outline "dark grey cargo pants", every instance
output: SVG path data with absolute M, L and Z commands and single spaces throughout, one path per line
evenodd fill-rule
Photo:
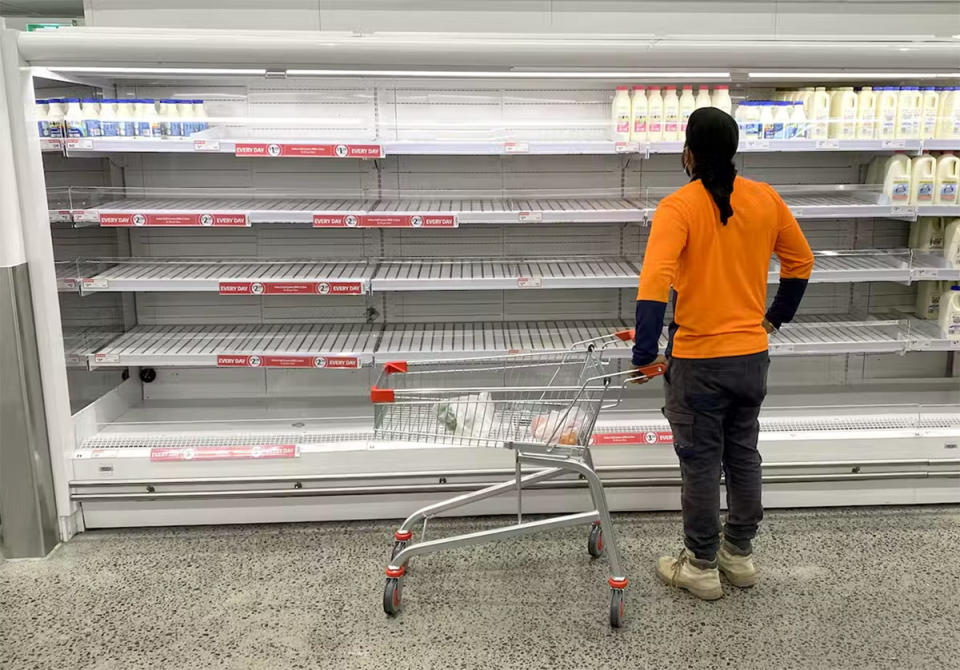
M 723 533 L 727 540 L 745 552 L 749 551 L 763 515 L 761 496 L 761 457 L 757 447 L 759 431 L 758 415 L 765 396 L 769 357 L 767 351 L 752 355 L 707 359 L 670 359 L 665 380 L 666 404 L 663 411 L 671 426 L 675 449 L 680 461 L 682 480 L 682 503 L 685 543 L 698 559 L 714 561 L 719 546 L 721 469 L 726 478 L 728 514 Z

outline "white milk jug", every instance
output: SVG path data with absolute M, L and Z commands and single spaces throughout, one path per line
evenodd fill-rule
M 917 316 L 924 319 L 937 320 L 939 317 L 939 306 L 942 295 L 949 290 L 949 286 L 948 282 L 922 281 L 918 283 L 917 298 L 915 308 L 915 312 Z
M 906 154 L 896 153 L 887 160 L 884 172 L 883 192 L 892 204 L 906 204 L 910 201 L 911 189 L 911 164 L 910 159 Z
M 944 227 L 943 248 L 944 257 L 955 269 L 960 269 L 960 218 L 947 222 Z
M 807 115 L 810 122 L 810 139 L 826 139 L 828 136 L 828 127 L 830 115 L 830 96 L 824 87 L 817 87 L 812 95 L 810 103 L 810 111 Z
M 917 221 L 911 224 L 909 244 L 910 248 L 917 251 L 922 251 L 926 252 L 935 251 L 939 253 L 943 248 L 944 244 L 944 222 L 938 217 L 919 217 Z
M 918 87 L 913 86 L 901 87 L 898 103 L 896 138 L 901 139 L 914 139 L 919 138 L 919 126 L 918 122 L 921 102 L 921 95 Z
M 631 102 L 629 96 L 627 86 L 617 86 L 611 109 L 612 134 L 614 139 L 620 141 L 629 141 L 630 135 Z M 163 108 L 161 105 L 161 115 L 163 115 Z
M 878 131 L 878 137 L 881 139 L 892 139 L 896 136 L 897 124 L 897 116 L 899 93 L 897 87 L 878 87 L 879 94 L 877 101 Z
M 920 116 L 920 138 L 927 139 L 935 138 L 937 128 L 939 108 L 939 96 L 935 87 L 925 87 L 922 92 Z
M 942 335 L 948 339 L 960 342 L 960 284 L 954 284 L 949 291 L 945 292 L 941 297 L 939 308 L 939 321 Z
M 936 159 L 931 155 L 926 153 L 913 158 L 911 166 L 911 190 L 910 203 L 919 205 L 928 204 L 933 204 L 934 198 L 934 188 L 936 180 Z
M 876 126 L 877 98 L 876 94 L 871 87 L 867 86 L 861 89 L 858 96 L 857 111 L 857 130 L 856 137 L 859 139 L 873 139 L 876 135 Z
M 958 201 L 958 190 L 960 190 L 960 158 L 949 152 L 945 152 L 937 159 L 936 170 L 936 178 L 934 204 L 945 204 L 956 205 Z
M 634 86 L 631 102 L 631 128 L 630 139 L 634 142 L 645 142 L 647 138 L 647 99 L 645 86 Z
M 831 112 L 830 131 L 829 135 L 831 138 L 852 139 L 856 136 L 858 100 L 857 96 L 852 87 L 838 90 L 831 94 Z
M 663 101 L 663 141 L 676 141 L 681 139 L 680 132 L 680 103 L 675 86 L 666 86 Z

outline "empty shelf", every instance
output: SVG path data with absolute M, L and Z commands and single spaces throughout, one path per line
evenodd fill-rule
M 395 359 L 416 360 L 502 355 L 512 353 L 562 351 L 581 341 L 616 332 L 631 326 L 620 320 L 605 321 L 557 321 L 402 324 L 387 325 L 377 350 L 376 361 L 383 362 Z M 629 355 L 630 345 L 617 340 L 609 349 L 620 352 L 619 356 Z
M 536 259 L 522 260 L 500 259 L 419 259 L 386 261 L 381 264 L 371 282 L 374 291 L 513 289 L 540 288 L 636 287 L 639 270 L 625 259 L 572 258 L 568 259 Z
M 92 358 L 91 366 L 194 366 L 217 367 L 311 368 L 356 368 L 370 362 L 379 328 L 366 324 L 283 325 L 170 326 L 138 326 L 98 350 Z
M 375 265 L 359 261 L 344 261 L 327 262 L 307 260 L 275 261 L 255 259 L 202 260 L 152 259 L 130 259 L 117 262 L 98 272 L 83 278 L 81 288 L 84 293 L 107 291 L 209 291 L 229 295 L 357 295 L 367 293 Z

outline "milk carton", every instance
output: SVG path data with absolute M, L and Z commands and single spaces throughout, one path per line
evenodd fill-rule
M 629 141 L 630 135 L 631 102 L 629 96 L 627 86 L 617 86 L 611 109 L 611 119 L 613 136 L 616 141 Z M 161 101 L 161 108 L 160 113 L 162 117 L 164 113 L 163 101 Z
M 936 178 L 934 204 L 956 205 L 960 200 L 957 195 L 960 188 L 960 159 L 951 152 L 945 152 L 937 159 L 936 170 Z
M 924 205 L 934 203 L 934 188 L 936 180 L 936 159 L 926 152 L 925 154 L 913 158 L 911 166 L 911 191 L 910 204 Z

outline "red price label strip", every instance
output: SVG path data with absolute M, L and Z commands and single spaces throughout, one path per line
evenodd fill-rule
M 356 282 L 330 281 L 332 282 L 220 282 L 218 289 L 220 295 L 361 295 L 365 292 L 363 282 Z
M 264 157 L 269 158 L 292 157 L 325 157 L 348 158 L 382 158 L 384 154 L 382 146 L 373 144 L 297 144 L 275 143 L 236 143 L 235 148 L 235 156 L 242 157 Z
M 249 445 L 179 448 L 152 448 L 150 452 L 150 462 L 199 461 L 224 460 L 248 460 L 290 459 L 298 457 L 296 445 L 268 445 Z
M 592 445 L 652 445 L 673 444 L 672 432 L 668 431 L 647 431 L 640 432 L 597 433 L 593 435 Z
M 360 217 L 360 226 L 375 228 L 454 228 L 458 227 L 458 221 L 455 214 L 416 214 L 412 215 L 388 214 L 368 214 Z
M 348 213 L 344 214 L 336 213 L 322 213 L 318 212 L 313 214 L 313 227 L 318 228 L 352 228 L 359 227 L 362 215 L 358 213 Z
M 356 369 L 360 367 L 359 358 L 352 356 L 320 356 L 298 355 L 217 355 L 217 367 L 277 368 L 343 369 Z
M 247 214 L 203 213 L 170 213 L 164 214 L 114 213 L 100 211 L 99 217 L 100 227 L 249 227 L 249 220 Z

